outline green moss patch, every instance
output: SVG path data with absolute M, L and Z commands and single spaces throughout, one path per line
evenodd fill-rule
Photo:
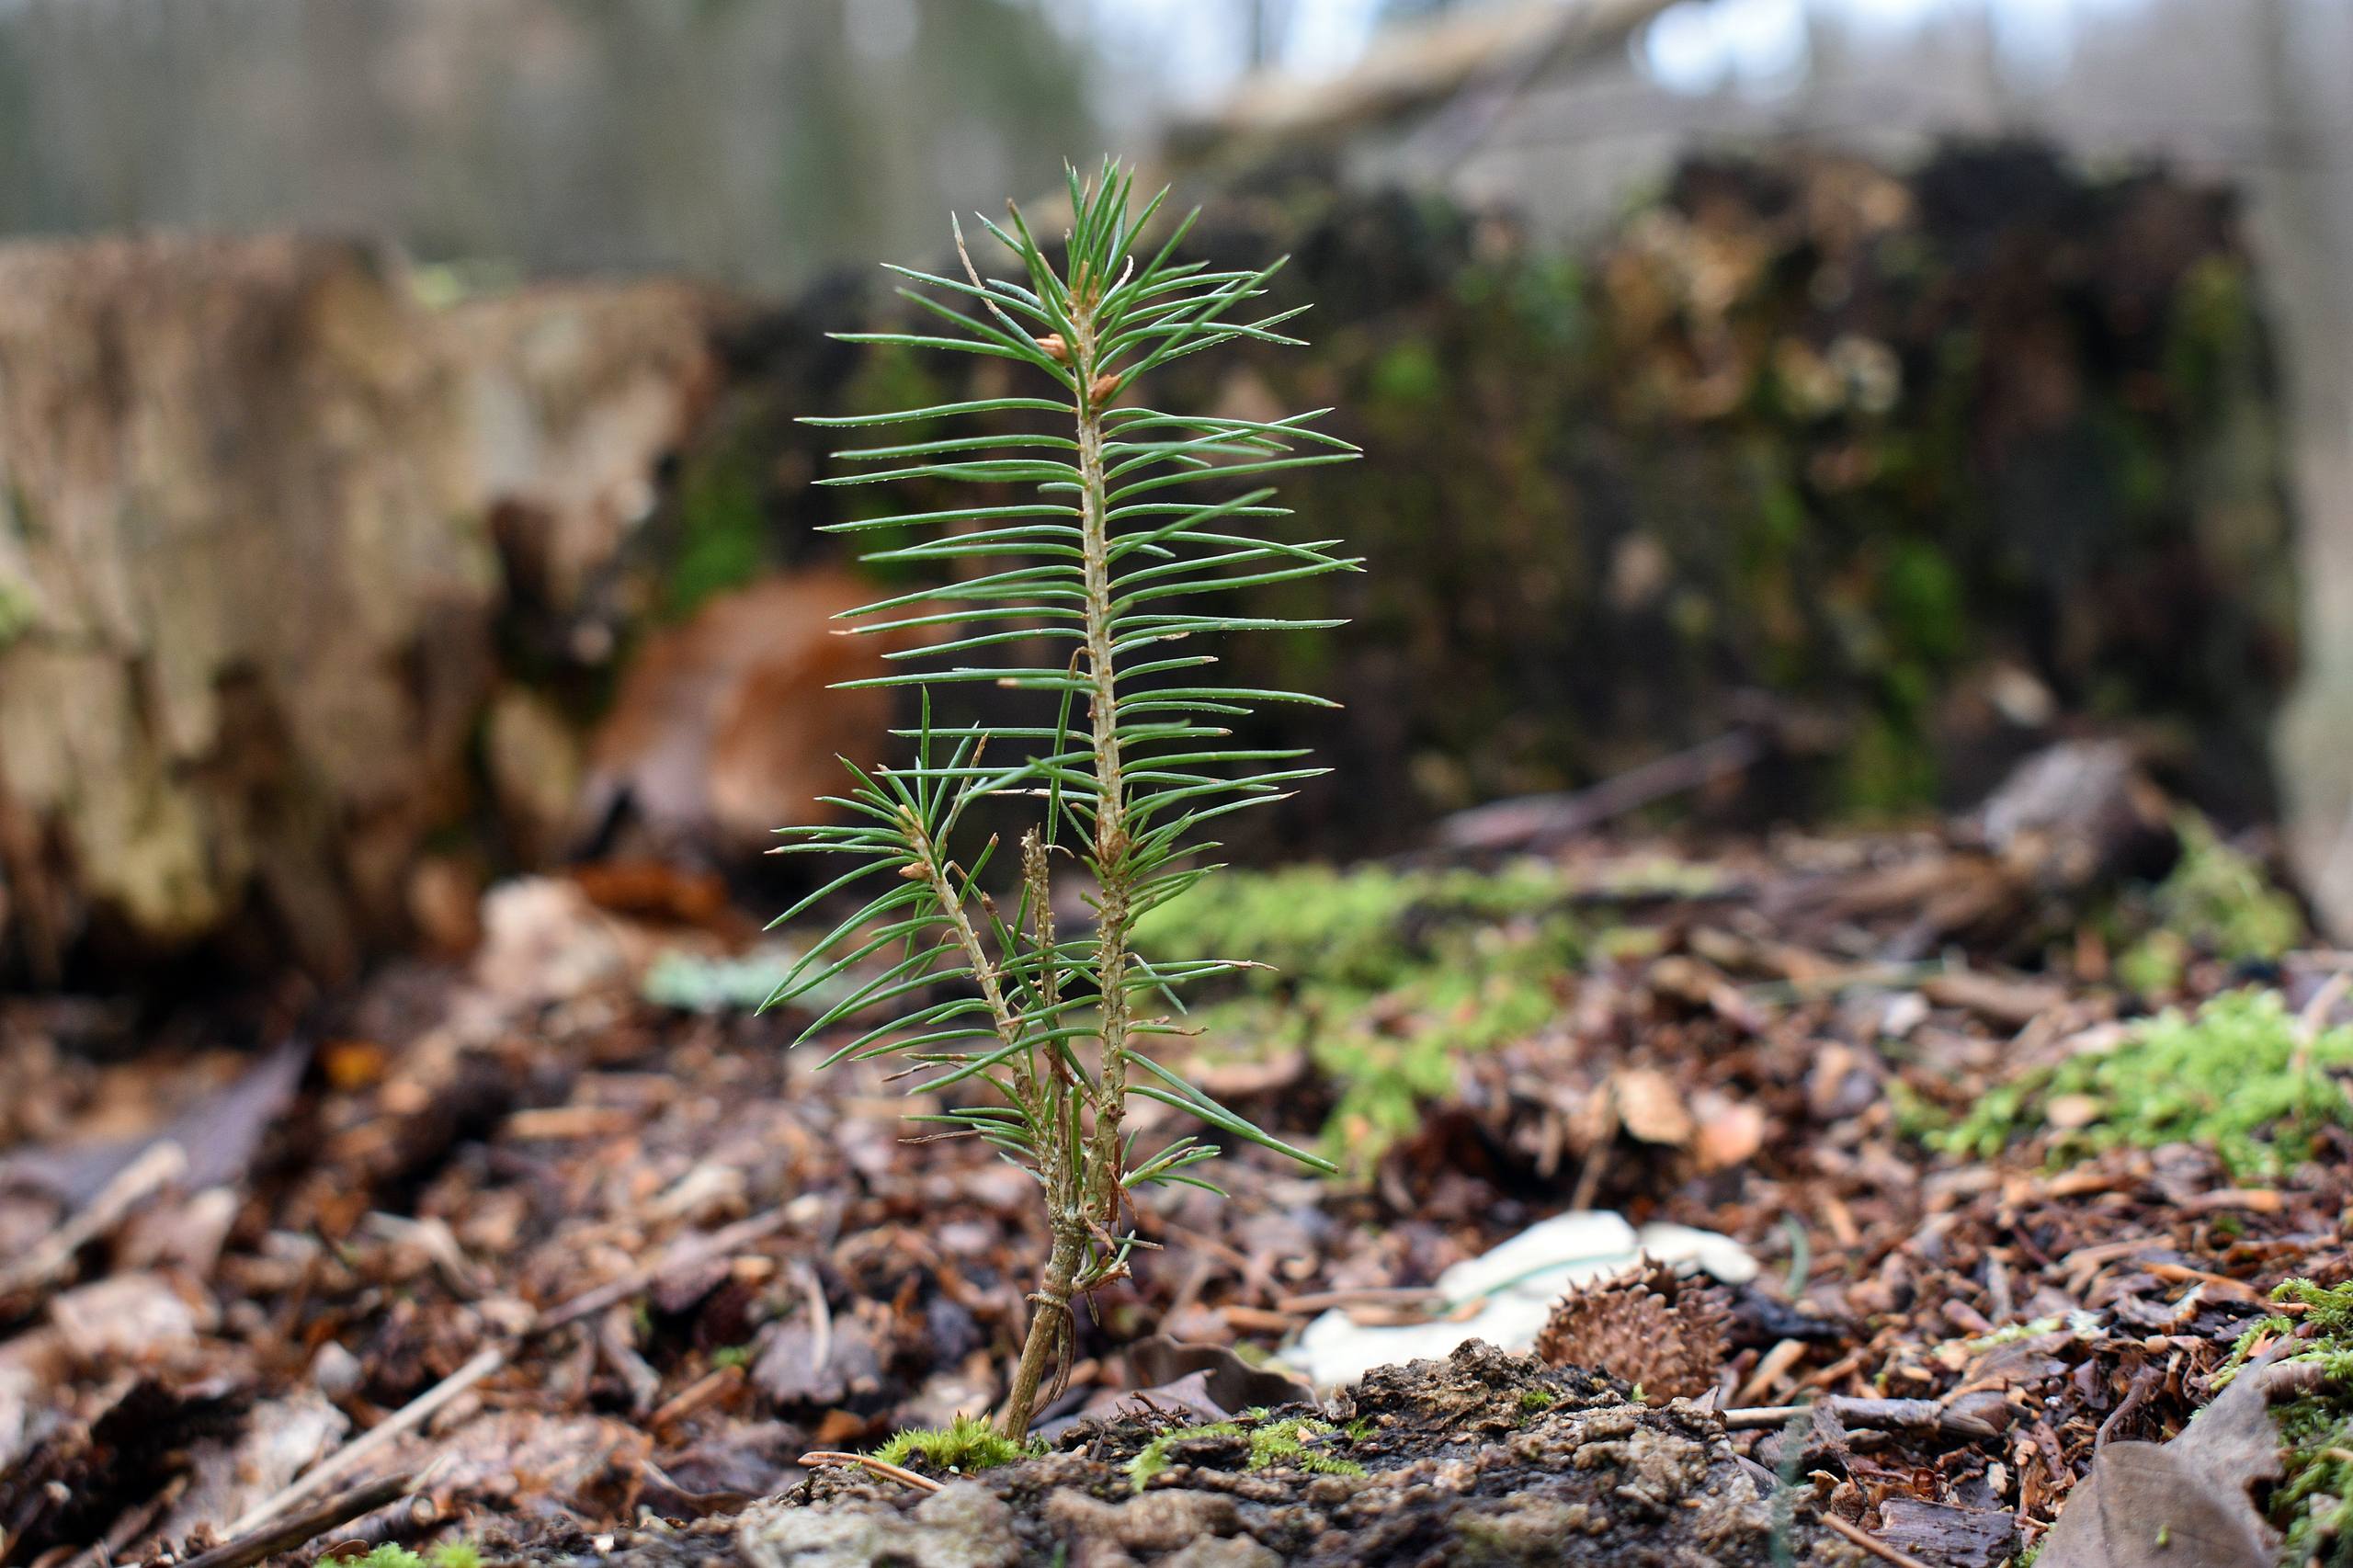
M 2200 813 L 2186 811 L 2176 816 L 2175 829 L 2181 846 L 2180 859 L 2149 899 L 2156 925 L 2124 951 L 2117 965 L 2123 983 L 2144 994 L 2170 990 L 2178 983 L 2190 958 L 2200 953 L 2230 961 L 2274 960 L 2306 938 L 2306 923 L 2295 899 L 2277 886 L 2257 861 L 2226 843 Z
M 1301 866 L 1263 873 L 1228 873 L 1147 916 L 1138 941 L 1178 960 L 1249 951 L 1271 967 L 1254 973 L 1238 994 L 1211 1002 L 1191 1017 L 1208 1052 L 1304 1051 L 1338 1094 L 1324 1136 L 1327 1154 L 1358 1172 L 1389 1144 L 1418 1128 L 1424 1106 L 1453 1091 L 1461 1056 L 1529 1037 L 1559 1017 L 1566 978 L 1582 962 L 1589 942 L 1567 903 L 1578 888 L 1566 869 L 1531 859 L 1491 872 Z
M 1176 1463 L 1172 1451 L 1180 1444 L 1206 1439 L 1234 1438 L 1247 1442 L 1249 1470 L 1289 1468 L 1317 1473 L 1359 1475 L 1366 1472 L 1361 1465 L 1317 1446 L 1347 1437 L 1332 1424 L 1312 1416 L 1268 1421 L 1263 1409 L 1245 1413 L 1238 1419 L 1171 1431 L 1155 1437 L 1129 1462 L 1126 1471 L 1135 1489 L 1142 1492 L 1152 1479 Z
M 353 1568 L 481 1568 L 482 1559 L 478 1550 L 471 1543 L 460 1541 L 439 1545 L 423 1554 L 405 1547 L 389 1543 L 379 1545 L 353 1562 Z
M 35 628 L 40 619 L 39 608 L 28 587 L 6 579 L 0 579 L 0 650 Z
M 2051 1128 L 2056 1110 L 2069 1125 L 2052 1131 L 2050 1148 L 2062 1160 L 2117 1146 L 2152 1147 L 2182 1141 L 2214 1149 L 2235 1176 L 2274 1178 L 2307 1156 L 2325 1128 L 2352 1126 L 2353 1026 L 2305 1034 L 2275 990 L 2251 989 L 2217 995 L 2191 1017 L 2171 1009 L 2143 1024 L 2122 1044 L 2033 1071 L 1985 1095 L 1956 1128 L 1931 1135 L 1931 1142 L 1955 1152 L 1990 1159 L 2018 1136 Z
M 1019 1441 L 1003 1435 L 988 1419 L 974 1416 L 958 1416 L 948 1427 L 910 1429 L 895 1433 L 872 1456 L 891 1464 L 944 1473 L 970 1474 L 1045 1453 L 1047 1446 L 1041 1441 Z
M 1303 864 L 1262 872 L 1233 871 L 1210 880 L 1146 916 L 1139 925 L 1139 940 L 1178 958 L 1202 958 L 1245 950 L 1270 967 L 1257 978 L 1259 990 L 1275 990 L 1290 979 L 1371 989 L 1392 984 L 1427 964 L 1437 927 L 1540 914 L 1560 907 L 1576 888 L 1566 871 L 1550 862 L 1528 858 L 1490 872 L 1470 869 L 1402 870 L 1374 864 L 1346 869 Z

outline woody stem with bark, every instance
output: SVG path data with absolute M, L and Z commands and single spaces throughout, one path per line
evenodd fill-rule
M 1095 326 L 1091 312 L 1083 309 L 1074 319 L 1074 365 L 1079 390 L 1078 431 L 1086 649 L 1091 675 L 1090 722 L 1096 785 L 1096 858 L 1099 889 L 1096 976 L 1099 991 L 1101 1061 L 1096 1096 L 1090 1204 L 1096 1223 L 1108 1231 L 1117 1223 L 1122 1177 L 1120 1129 L 1125 1102 L 1130 1005 L 1126 976 L 1131 913 L 1124 778 L 1120 738 L 1108 555 L 1109 537 Z
M 1067 1331 L 1071 1311 L 1069 1303 L 1084 1244 L 1084 1229 L 1074 1233 L 1057 1222 L 1052 1250 L 1041 1278 L 1025 1344 L 1001 1419 L 1001 1431 L 1017 1440 L 1027 1436 L 1040 1389 Z
M 1007 1436 L 1026 1435 L 1039 1388 L 1069 1328 L 1070 1306 L 1091 1233 L 1116 1226 L 1122 1187 L 1121 1126 L 1126 1089 L 1130 1002 L 1126 982 L 1131 910 L 1126 862 L 1128 845 L 1113 646 L 1102 413 L 1097 389 L 1097 344 L 1091 302 L 1075 301 L 1071 359 L 1078 390 L 1077 433 L 1085 605 L 1084 645 L 1091 685 L 1088 696 L 1095 785 L 1095 857 L 1099 890 L 1095 971 L 1099 997 L 1100 1066 L 1088 1106 L 1093 1117 L 1089 1147 L 1057 1150 L 1050 1187 L 1051 1251 L 1034 1300 L 1036 1308 L 1000 1424 Z M 1087 1135 L 1075 1122 L 1055 1119 L 1057 1136 L 1076 1141 Z

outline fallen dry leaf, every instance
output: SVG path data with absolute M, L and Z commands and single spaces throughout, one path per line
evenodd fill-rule
M 2279 1538 L 2254 1507 L 2250 1488 L 2282 1476 L 2279 1434 L 2270 1415 L 2270 1403 L 2310 1387 L 2317 1369 L 2308 1364 L 2273 1362 L 2248 1367 L 2177 1437 L 2164 1445 L 2118 1440 L 2100 1449 L 2092 1470 L 2067 1500 L 2038 1560 L 2040 1568 L 2270 1568 Z
M 884 639 L 838 636 L 835 615 L 873 597 L 870 585 L 839 572 L 819 571 L 765 579 L 708 601 L 686 624 L 654 632 L 625 675 L 615 704 L 592 743 L 583 821 L 600 821 L 622 800 L 658 835 L 709 839 L 737 849 L 765 845 L 777 824 L 810 821 L 820 795 L 832 793 L 842 776 L 836 755 L 856 749 L 890 722 L 890 693 L 873 689 L 837 690 L 835 683 L 888 673 Z
M 1631 1135 L 1642 1142 L 1676 1147 L 1688 1146 L 1698 1130 L 1676 1084 L 1663 1073 L 1650 1068 L 1622 1068 L 1612 1075 L 1611 1087 L 1620 1123 Z
M 1228 1347 L 1213 1345 L 1180 1343 L 1165 1335 L 1153 1335 L 1136 1343 L 1127 1353 L 1127 1364 L 1138 1387 L 1146 1389 L 1174 1383 L 1195 1373 L 1203 1374 L 1202 1392 L 1227 1414 L 1259 1406 L 1271 1407 L 1314 1401 L 1314 1391 L 1303 1381 L 1247 1363 Z
M 1764 1146 L 1768 1123 L 1763 1110 L 1753 1103 L 1733 1099 L 1712 1089 L 1693 1095 L 1692 1109 L 1699 1124 L 1692 1148 L 1702 1168 L 1712 1171 L 1736 1167 L 1754 1158 Z
M 74 1354 L 89 1363 L 117 1363 L 152 1358 L 193 1346 L 200 1335 L 213 1326 L 216 1315 L 210 1301 L 194 1301 L 160 1275 L 142 1272 L 115 1275 L 60 1294 L 51 1304 L 51 1320 Z

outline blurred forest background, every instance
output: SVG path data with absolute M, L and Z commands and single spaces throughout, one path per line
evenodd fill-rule
M 472 889 L 515 867 L 655 851 L 734 869 L 887 715 L 824 684 L 862 667 L 821 626 L 859 591 L 813 530 L 844 515 L 793 415 L 927 396 L 939 367 L 833 349 L 820 335 L 891 310 L 870 262 L 940 258 L 947 213 L 1052 190 L 1064 155 L 1137 154 L 1207 206 L 1218 255 L 1296 254 L 1285 290 L 1314 301 L 1312 356 L 1244 363 L 1185 394 L 1242 410 L 1329 403 L 1371 460 L 1295 488 L 1302 526 L 1349 536 L 1373 567 L 1336 599 L 1356 626 L 1329 647 L 1279 644 L 1239 655 L 1350 702 L 1314 733 L 1345 780 L 1302 796 L 1257 848 L 1398 847 L 1444 813 L 1696 755 L 1714 819 L 1884 820 L 1978 799 L 2015 759 L 2058 734 L 2125 733 L 2173 786 L 2234 828 L 2283 824 L 2282 858 L 2326 917 L 2353 916 L 2353 8 L 2325 0 L 7 0 L 0 17 L 0 915 L 10 974 L 49 982 L 158 951 L 299 956 L 327 973 L 415 935 L 462 946 Z

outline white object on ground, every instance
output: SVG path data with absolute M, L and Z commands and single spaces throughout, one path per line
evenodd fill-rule
M 1732 1237 L 1685 1226 L 1654 1222 L 1637 1230 L 1614 1211 L 1567 1212 L 1544 1221 L 1476 1258 L 1464 1260 L 1443 1272 L 1434 1284 L 1449 1310 L 1476 1306 L 1475 1312 L 1404 1326 L 1361 1326 L 1338 1309 L 1320 1314 L 1279 1358 L 1302 1372 L 1319 1390 L 1345 1386 L 1377 1366 L 1444 1356 L 1473 1337 L 1516 1353 L 1530 1350 L 1554 1303 L 1570 1287 L 1618 1275 L 1637 1266 L 1645 1256 L 1666 1265 L 1699 1269 L 1728 1284 L 1745 1284 L 1759 1271 L 1756 1260 Z

